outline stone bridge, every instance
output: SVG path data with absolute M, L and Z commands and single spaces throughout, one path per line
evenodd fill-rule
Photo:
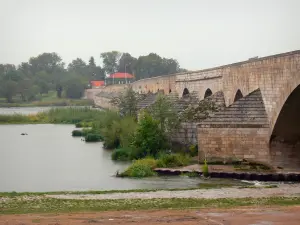
M 204 155 L 209 158 L 222 158 L 227 159 L 231 158 L 248 159 L 270 163 L 276 166 L 295 168 L 300 168 L 300 119 L 297 115 L 300 110 L 300 50 L 259 58 L 255 58 L 244 61 L 214 68 L 140 80 L 131 84 L 135 92 L 144 93 L 162 91 L 166 94 L 177 93 L 179 97 L 188 94 L 192 94 L 200 100 L 217 92 L 223 92 L 226 107 L 224 111 L 219 112 L 206 120 L 199 122 L 197 130 L 198 136 L 199 160 L 203 159 Z M 125 86 L 118 86 L 113 92 L 124 90 Z M 111 87 L 106 87 L 101 91 L 112 93 Z M 104 95 L 97 98 L 105 98 Z

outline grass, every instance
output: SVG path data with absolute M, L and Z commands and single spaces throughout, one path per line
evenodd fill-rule
M 44 94 L 40 96 L 41 99 L 37 101 L 27 102 L 22 102 L 19 98 L 15 98 L 13 99 L 14 103 L 7 103 L 5 99 L 1 98 L 0 101 L 0 108 L 3 107 L 31 107 L 60 106 L 91 106 L 93 105 L 93 101 L 85 99 L 75 99 L 61 98 L 57 98 L 56 93 L 55 91 L 51 91 L 47 94 Z
M 0 124 L 40 124 L 44 123 L 61 124 L 75 124 L 83 121 L 88 122 L 99 120 L 103 116 L 104 112 L 99 110 L 88 108 L 90 107 L 82 107 L 78 108 L 74 107 L 69 107 L 65 108 L 53 108 L 48 111 L 39 113 L 32 115 L 13 114 L 11 115 L 0 115 Z
M 262 198 L 224 199 L 181 199 L 177 198 L 163 199 L 143 199 L 142 201 L 139 199 L 101 200 L 70 200 L 41 197 L 28 198 L 20 197 L 10 197 L 3 201 L 0 200 L 0 214 L 15 214 L 38 213 L 47 213 L 80 212 L 107 211 L 114 210 L 112 211 L 125 210 L 139 210 L 162 209 L 177 209 L 212 208 L 225 208 L 245 206 L 258 206 L 279 205 L 283 206 L 296 205 L 300 204 L 300 197 L 280 197 Z

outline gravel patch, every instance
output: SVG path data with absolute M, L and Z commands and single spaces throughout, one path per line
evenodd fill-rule
M 164 198 L 195 198 L 210 199 L 233 198 L 245 198 L 249 197 L 254 198 L 270 197 L 275 196 L 279 197 L 281 196 L 285 197 L 300 196 L 300 184 L 282 184 L 275 188 L 241 188 L 243 189 L 235 188 L 207 189 L 188 190 L 176 191 L 170 191 L 162 190 L 164 191 L 142 192 L 120 193 L 98 194 L 74 194 L 52 195 L 45 195 L 49 198 L 66 199 L 92 200 L 115 199 L 141 199 Z

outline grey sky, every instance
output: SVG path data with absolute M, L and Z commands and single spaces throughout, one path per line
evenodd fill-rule
M 182 67 L 189 69 L 201 69 L 247 59 L 254 56 L 262 56 L 300 49 L 300 0 L 294 0 L 139 0 L 0 0 L 0 63 L 11 63 L 18 64 L 23 61 L 28 61 L 29 57 L 45 52 L 57 52 L 67 64 L 77 57 L 83 58 L 86 62 L 90 56 L 94 56 L 98 64 L 100 61 L 99 56 L 101 52 L 116 50 L 130 53 L 135 57 L 153 52 L 165 57 L 172 57 L 177 59 Z

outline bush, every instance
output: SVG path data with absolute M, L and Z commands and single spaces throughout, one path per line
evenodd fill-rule
M 149 114 L 145 113 L 145 114 L 141 116 L 140 122 L 139 122 L 137 130 L 133 139 L 133 144 L 136 148 L 140 150 L 144 157 L 148 155 L 153 156 L 155 157 L 160 151 L 168 148 L 167 142 L 168 144 L 168 142 L 164 132 L 160 129 L 160 127 L 159 122 L 153 119 Z
M 73 130 L 72 132 L 72 136 L 75 137 L 79 137 L 83 136 L 83 132 L 80 130 Z
M 190 160 L 191 159 L 187 156 L 182 154 L 161 154 L 158 159 L 157 164 L 158 167 L 166 168 L 167 167 L 176 167 L 185 166 L 189 164 Z
M 202 168 L 202 172 L 204 177 L 208 177 L 209 173 L 208 165 L 207 164 L 206 160 L 205 160 L 203 165 Z
M 147 158 L 143 159 L 137 160 L 122 173 L 121 176 L 136 177 L 140 178 L 143 177 L 147 177 L 156 175 L 156 174 L 153 170 L 155 167 L 156 169 L 157 164 L 156 160 L 152 158 Z
M 125 161 L 131 160 L 131 156 L 132 150 L 131 148 L 119 148 L 121 149 L 116 149 L 113 151 L 111 156 L 112 160 Z
M 198 154 L 198 145 L 190 145 L 189 148 L 189 153 L 191 157 L 197 156 Z
M 75 127 L 78 128 L 85 128 L 92 127 L 92 122 L 87 122 L 81 121 L 83 122 L 79 122 L 75 124 Z
M 103 139 L 99 134 L 91 133 L 90 133 L 86 135 L 85 140 L 87 142 L 95 142 L 102 141 Z

